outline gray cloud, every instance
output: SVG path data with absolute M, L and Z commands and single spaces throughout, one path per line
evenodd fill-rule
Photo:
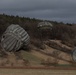
M 76 20 L 76 0 L 0 0 L 0 13 L 4 13 L 14 15 L 16 15 L 28 17 L 43 19 L 50 20 L 59 21 L 57 22 L 61 21 L 67 23 L 65 22 L 72 23 L 76 23 L 75 18 Z

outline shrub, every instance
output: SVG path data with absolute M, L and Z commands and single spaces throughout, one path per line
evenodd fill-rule
M 42 49 L 46 49 L 45 48 L 43 41 L 39 39 L 33 39 L 35 40 L 31 40 L 31 44 L 32 44 L 38 48 Z

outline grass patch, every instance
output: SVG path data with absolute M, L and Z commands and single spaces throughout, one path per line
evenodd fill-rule
M 41 61 L 41 59 L 37 57 L 26 51 L 22 51 L 21 54 L 23 58 L 24 59 L 30 61 L 34 61 L 40 63 Z

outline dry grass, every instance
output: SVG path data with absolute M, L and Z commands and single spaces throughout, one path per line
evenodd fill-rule
M 76 75 L 76 70 L 50 70 L 52 69 L 47 70 L 39 69 L 41 70 L 37 69 L 39 70 L 31 69 L 0 69 L 0 75 Z

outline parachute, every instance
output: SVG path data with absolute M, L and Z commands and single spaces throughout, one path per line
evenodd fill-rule
M 30 38 L 28 34 L 23 28 L 18 25 L 11 24 L 6 30 L 2 36 L 1 40 L 1 44 L 2 48 L 6 51 L 16 51 L 20 49 L 20 48 L 24 46 L 25 47 L 29 44 L 30 40 Z
M 39 30 L 40 29 L 45 29 L 43 30 L 48 29 L 52 29 L 52 25 L 53 26 L 50 22 L 43 21 L 45 22 L 40 22 L 38 25 Z

